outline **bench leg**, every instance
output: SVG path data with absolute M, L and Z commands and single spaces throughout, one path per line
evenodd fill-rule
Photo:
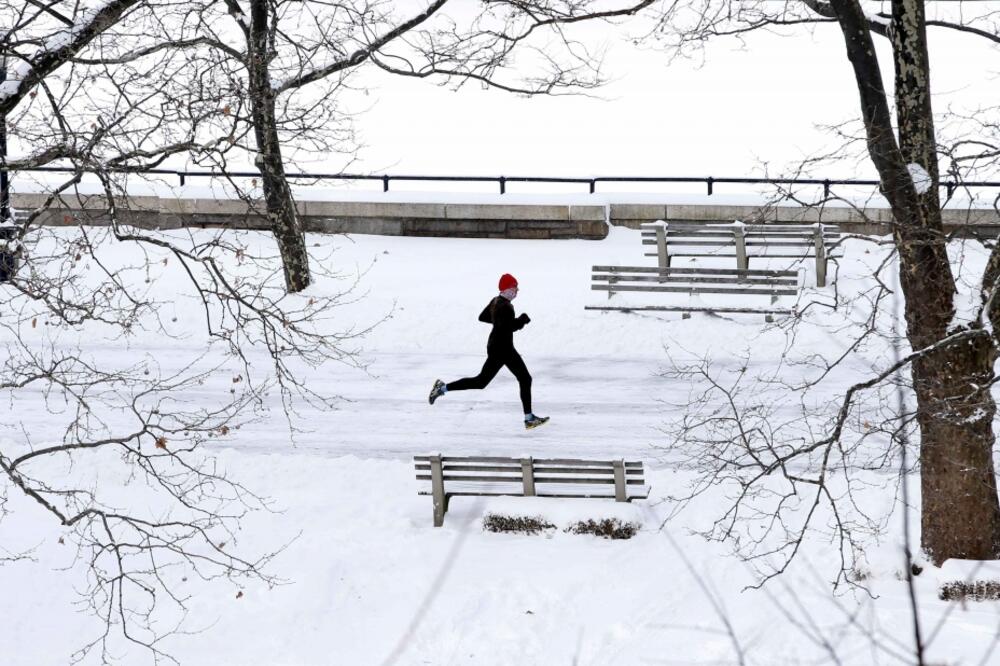
M 814 242 L 816 261 L 816 285 L 821 288 L 826 286 L 827 262 L 825 244 L 823 233 L 823 224 L 817 224 L 814 233 Z
M 626 482 L 624 463 L 622 459 L 613 461 L 613 470 L 615 486 L 615 496 L 616 502 L 627 502 Z
M 444 491 L 442 458 L 439 454 L 430 457 L 433 509 L 433 518 L 435 527 L 439 527 L 443 525 L 444 516 L 447 511 L 448 505 L 448 498 Z
M 665 229 L 663 226 L 657 226 L 656 231 L 656 235 L 658 262 L 659 268 L 668 268 L 670 265 L 670 256 L 669 256 L 666 242 Z

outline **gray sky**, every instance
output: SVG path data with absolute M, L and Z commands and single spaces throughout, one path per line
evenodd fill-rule
M 604 71 L 616 80 L 598 93 L 604 100 L 575 96 L 527 99 L 470 86 L 456 93 L 425 82 L 378 77 L 371 92 L 372 108 L 361 116 L 357 125 L 367 146 L 356 169 L 395 173 L 541 175 L 748 175 L 759 171 L 763 160 L 778 170 L 831 145 L 831 138 L 816 126 L 834 124 L 858 117 L 857 91 L 837 26 L 823 26 L 813 29 L 788 30 L 787 36 L 760 33 L 751 37 L 744 51 L 733 40 L 721 40 L 708 47 L 703 62 L 669 61 L 661 52 L 637 50 L 605 27 L 600 35 L 592 30 L 589 38 L 608 41 L 610 50 Z M 936 111 L 954 105 L 966 109 L 1000 103 L 994 73 L 1000 69 L 1000 50 L 983 40 L 932 29 L 932 61 Z M 872 176 L 851 163 L 824 169 L 824 176 Z M 888 86 L 892 81 L 891 60 L 884 49 L 880 52 Z

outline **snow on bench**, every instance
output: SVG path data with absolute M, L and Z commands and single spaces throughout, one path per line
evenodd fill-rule
M 468 456 L 448 457 L 438 455 L 414 456 L 417 481 L 430 483 L 429 488 L 417 492 L 421 495 L 432 495 L 434 526 L 442 526 L 451 496 L 530 496 L 560 498 L 607 498 L 622 502 L 647 498 L 650 488 L 643 483 L 643 462 L 618 460 L 538 459 L 532 457 L 516 458 Z
M 659 221 L 641 226 L 642 245 L 655 245 L 658 251 L 644 255 L 658 257 L 658 265 L 662 268 L 670 267 L 672 257 L 718 258 L 736 258 L 736 269 L 748 270 L 750 257 L 803 259 L 816 258 L 816 287 L 825 287 L 828 261 L 842 256 L 841 235 L 838 226 L 818 224 L 745 224 L 738 222 L 730 224 L 696 224 Z
M 732 313 L 749 313 L 764 314 L 767 321 L 772 321 L 773 315 L 788 315 L 794 312 L 792 308 L 775 306 L 781 296 L 796 296 L 799 292 L 799 277 L 796 271 L 655 267 L 593 266 L 592 290 L 607 292 L 609 299 L 616 293 L 637 292 L 652 294 L 688 294 L 688 304 L 642 305 L 629 304 L 587 305 L 586 310 L 647 311 L 681 311 L 686 319 L 693 311 Z M 700 301 L 700 296 L 707 294 L 729 296 L 736 303 L 714 305 Z M 747 301 L 760 296 L 769 297 L 769 304 L 756 307 L 746 305 Z

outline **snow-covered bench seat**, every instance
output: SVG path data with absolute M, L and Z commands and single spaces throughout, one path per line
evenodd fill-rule
M 419 494 L 432 496 L 434 526 L 442 526 L 451 496 L 530 496 L 564 498 L 606 498 L 624 502 L 648 497 L 649 487 L 644 484 L 642 461 L 606 460 L 550 459 L 465 456 L 444 456 L 438 454 L 414 457 L 417 481 L 429 484 Z
M 641 234 L 642 244 L 656 246 L 656 252 L 648 252 L 644 255 L 658 257 L 658 267 L 670 267 L 672 257 L 717 258 L 736 258 L 736 269 L 747 270 L 751 258 L 815 259 L 817 287 L 826 287 L 828 260 L 842 257 L 841 232 L 837 226 L 820 224 L 745 224 L 738 222 L 727 224 L 702 224 L 660 221 L 642 226 Z
M 789 307 L 779 307 L 775 304 L 781 296 L 796 296 L 799 291 L 799 279 L 796 271 L 655 267 L 593 266 L 592 290 L 608 292 L 609 300 L 615 293 L 640 292 L 646 294 L 686 294 L 688 302 L 684 304 L 662 304 L 610 303 L 606 305 L 585 305 L 586 310 L 646 311 L 671 311 L 684 313 L 685 318 L 691 311 L 764 314 L 768 322 L 775 314 L 788 315 L 794 311 Z M 705 303 L 699 298 L 703 295 L 720 295 L 728 300 L 718 304 Z M 751 304 L 762 297 L 768 298 L 770 302 L 757 306 Z

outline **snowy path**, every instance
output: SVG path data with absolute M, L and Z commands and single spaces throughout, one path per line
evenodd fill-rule
M 395 354 L 381 352 L 372 368 L 373 378 L 338 386 L 348 400 L 337 411 L 302 411 L 303 421 L 314 426 L 311 432 L 296 434 L 296 447 L 332 456 L 351 454 L 369 457 L 408 458 L 412 455 L 438 451 L 455 454 L 532 454 L 648 456 L 664 419 L 665 381 L 655 375 L 656 363 L 647 359 L 618 360 L 611 366 L 582 359 L 549 358 L 527 359 L 533 377 L 534 410 L 553 419 L 548 426 L 529 432 L 523 430 L 517 383 L 504 369 L 485 391 L 456 392 L 443 397 L 432 407 L 427 402 L 427 393 L 435 377 L 449 381 L 478 371 L 484 357 Z M 279 430 L 283 420 L 273 419 L 267 424 L 250 426 L 237 446 L 273 450 L 289 438 Z M 616 374 L 606 372 L 612 366 Z

